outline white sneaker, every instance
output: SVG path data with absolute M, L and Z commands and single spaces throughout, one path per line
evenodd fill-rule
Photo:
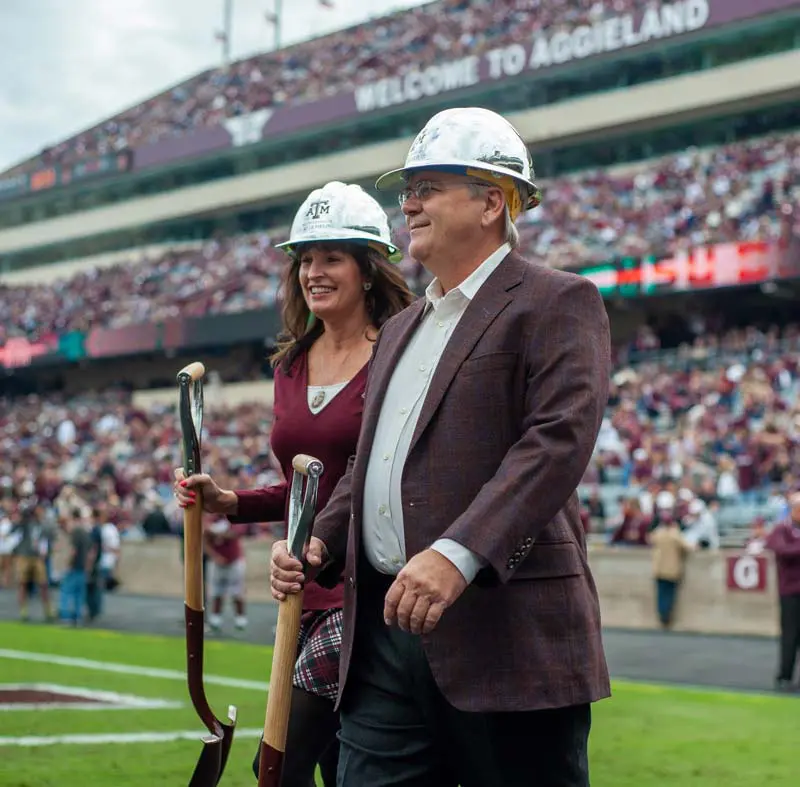
M 220 615 L 211 614 L 208 620 L 209 626 L 212 631 L 219 631 L 222 623 L 222 619 Z
M 247 617 L 243 615 L 240 615 L 235 617 L 235 625 L 236 629 L 240 630 L 244 630 L 248 625 L 248 621 Z

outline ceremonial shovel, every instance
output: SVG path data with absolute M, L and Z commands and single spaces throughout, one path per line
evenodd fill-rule
M 230 705 L 228 712 L 229 725 L 216 718 L 207 701 L 203 679 L 204 628 L 204 605 L 202 561 L 203 547 L 202 515 L 203 509 L 202 492 L 198 489 L 196 501 L 184 510 L 184 564 L 187 673 L 189 694 L 195 710 L 210 734 L 202 738 L 204 746 L 188 787 L 216 787 L 224 771 L 233 738 L 237 709 Z M 206 368 L 196 361 L 182 369 L 177 376 L 179 391 L 179 412 L 182 440 L 184 471 L 187 477 L 201 472 L 200 449 L 203 415 L 203 378 Z
M 288 595 L 279 605 L 263 739 L 260 745 L 258 787 L 279 787 L 285 751 L 292 692 L 292 678 L 297 655 L 297 646 L 303 603 L 303 590 L 296 594 Z M 304 555 L 311 531 L 316 507 L 319 478 L 323 472 L 323 464 L 316 458 L 300 453 L 293 458 L 293 476 L 291 484 L 288 523 L 288 548 L 291 554 L 305 564 Z

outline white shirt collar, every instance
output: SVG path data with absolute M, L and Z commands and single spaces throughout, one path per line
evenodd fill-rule
M 494 252 L 474 271 L 459 285 L 445 295 L 438 278 L 434 278 L 425 290 L 426 304 L 426 311 L 431 306 L 435 311 L 443 300 L 455 293 L 469 301 L 474 298 L 480 288 L 510 252 L 511 248 L 508 243 L 504 243 Z

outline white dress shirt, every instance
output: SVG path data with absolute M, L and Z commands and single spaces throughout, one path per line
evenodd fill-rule
M 402 474 L 413 434 L 437 365 L 456 326 L 479 289 L 511 250 L 509 244 L 503 244 L 460 285 L 444 295 L 439 280 L 435 278 L 428 287 L 425 296 L 427 301 L 425 314 L 401 357 L 391 377 L 381 409 L 366 473 L 363 507 L 363 545 L 368 560 L 376 570 L 386 574 L 397 574 L 406 562 L 401 485 Z M 439 539 L 430 546 L 449 559 L 470 583 L 485 564 L 484 560 L 462 545 L 450 539 Z

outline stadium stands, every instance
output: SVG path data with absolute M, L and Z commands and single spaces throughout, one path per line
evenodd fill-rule
M 648 6 L 648 0 L 572 0 L 568 2 L 544 2 L 540 0 L 441 0 L 273 52 L 267 52 L 233 64 L 227 69 L 212 69 L 51 148 L 12 170 L 16 173 L 55 163 L 65 164 L 125 150 L 199 127 L 217 125 L 227 118 L 278 105 L 318 99 L 358 85 L 468 54 L 479 54 L 491 48 L 528 40 L 539 31 L 593 22 Z
M 694 496 L 717 505 L 720 529 L 749 526 L 757 515 L 772 515 L 780 506 L 781 497 L 800 485 L 800 324 L 763 332 L 751 328 L 715 335 L 700 317 L 693 326 L 697 336 L 693 344 L 676 351 L 658 351 L 657 338 L 645 331 L 625 362 L 619 364 L 612 379 L 608 414 L 580 491 L 588 499 L 596 489 L 607 524 L 617 519 L 622 499 L 638 497 L 646 518 L 652 517 L 657 498 L 684 509 Z
M 614 173 L 607 171 L 588 172 L 543 183 L 545 197 L 542 207 L 520 218 L 521 251 L 526 255 L 556 267 L 592 264 L 618 255 L 670 254 L 697 245 L 754 239 L 775 240 L 790 215 L 800 235 L 800 211 L 791 212 L 790 206 L 800 204 L 800 132 L 748 141 L 710 150 L 689 150 Z M 108 267 L 87 269 L 65 280 L 30 286 L 4 287 L 0 278 L 0 343 L 9 336 L 124 325 L 208 313 L 231 313 L 272 305 L 278 291 L 285 255 L 272 247 L 283 236 L 278 232 L 210 240 L 197 249 L 174 251 Z M 424 283 L 425 271 L 406 257 L 402 269 L 412 285 Z M 392 213 L 396 241 L 404 248 L 409 240 L 399 210 Z
M 716 336 L 697 324 L 698 340 L 678 351 L 641 350 L 642 343 L 618 364 L 613 380 L 608 415 L 580 492 L 587 498 L 598 488 L 606 527 L 613 527 L 621 498 L 638 497 L 645 515 L 650 517 L 656 500 L 670 499 L 682 510 L 696 497 L 716 507 L 721 529 L 750 525 L 755 517 L 776 512 L 782 495 L 800 482 L 800 325 L 789 326 L 784 332 L 734 331 Z M 35 493 L 63 508 L 72 494 L 89 506 L 102 498 L 110 501 L 122 528 L 137 527 L 146 515 L 163 511 L 173 523 L 177 522 L 171 498 L 171 468 L 179 464 L 179 433 L 174 404 L 154 404 L 146 409 L 135 406 L 127 393 L 109 391 L 70 398 L 33 396 L 10 403 L 0 400 L 0 507 Z M 248 487 L 270 483 L 276 478 L 269 452 L 270 408 L 264 404 L 243 403 L 233 407 L 216 407 L 206 415 L 203 465 L 224 485 Z

